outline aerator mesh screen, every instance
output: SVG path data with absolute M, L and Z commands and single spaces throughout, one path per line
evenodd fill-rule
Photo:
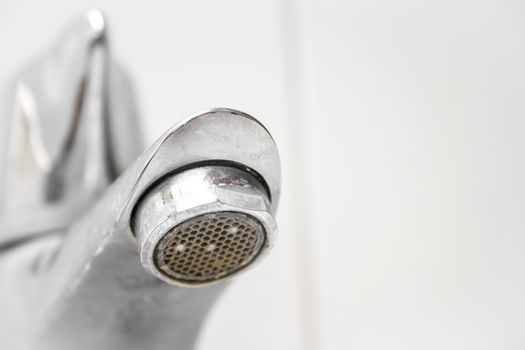
M 265 230 L 258 220 L 247 214 L 236 212 L 216 212 L 218 213 L 205 214 L 192 218 L 174 227 L 160 240 L 155 249 L 154 255 L 155 263 L 158 269 L 170 278 L 187 282 L 194 283 L 210 281 L 225 277 L 241 269 L 253 261 L 261 249 L 265 239 Z

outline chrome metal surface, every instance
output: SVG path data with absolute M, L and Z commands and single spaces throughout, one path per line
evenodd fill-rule
M 77 216 L 88 208 L 100 194 L 143 150 L 131 84 L 122 69 L 110 58 L 105 18 L 99 10 L 91 10 L 83 17 L 73 22 L 50 49 L 14 76 L 9 90 L 10 94 L 3 102 L 2 136 L 3 146 L 0 183 L 0 246 L 38 234 L 70 225 Z M 22 211 L 31 213 L 31 221 L 24 215 L 17 215 Z
M 215 165 L 213 166 L 198 166 L 169 177 L 153 188 L 140 200 L 134 213 L 134 220 L 133 230 L 138 239 L 141 261 L 145 268 L 161 279 L 174 285 L 200 287 L 234 275 L 262 256 L 273 243 L 276 224 L 272 215 L 267 189 L 257 178 L 246 171 L 230 166 Z
M 101 199 L 69 228 L 62 239 L 51 237 L 37 245 L 38 241 L 20 248 L 26 255 L 12 251 L 0 257 L 0 277 L 9 288 L 0 291 L 0 300 L 6 304 L 1 306 L 8 318 L 0 317 L 0 343 L 23 349 L 61 349 L 75 344 L 75 349 L 143 349 L 154 344 L 157 349 L 171 349 L 175 341 L 180 349 L 191 349 L 197 336 L 203 318 L 226 284 L 220 283 L 203 288 L 177 288 L 144 271 L 137 248 L 137 241 L 131 231 L 131 219 L 134 207 L 151 186 L 178 169 L 203 161 L 210 162 L 220 159 L 243 164 L 260 174 L 268 174 L 278 187 L 270 187 L 274 197 L 278 198 L 279 161 L 275 144 L 265 129 L 254 119 L 236 111 L 217 109 L 194 116 L 170 130 L 136 160 L 104 193 Z M 24 346 L 18 347 L 10 335 L 24 333 L 24 337 L 15 339 Z M 276 205 L 275 198 L 267 210 L 274 216 Z M 36 270 L 29 268 L 33 263 L 39 266 Z M 235 131 L 227 134 L 226 129 Z
M 10 133 L 6 146 L 6 175 L 2 180 L 2 210 L 0 218 L 0 307 L 0 349 L 174 349 L 192 349 L 205 314 L 226 285 L 219 283 L 203 288 L 182 288 L 168 284 L 191 285 L 175 267 L 169 279 L 161 262 L 176 267 L 179 261 L 167 255 L 179 237 L 178 232 L 195 223 L 215 224 L 213 216 L 220 217 L 223 224 L 235 224 L 242 236 L 221 251 L 207 245 L 211 258 L 229 254 L 227 248 L 238 258 L 225 267 L 213 267 L 201 271 L 202 285 L 243 270 L 262 255 L 272 243 L 276 225 L 274 219 L 280 192 L 280 164 L 276 146 L 268 131 L 252 116 L 230 109 L 215 109 L 194 115 L 170 129 L 128 166 L 137 153 L 137 123 L 132 110 L 129 84 L 108 57 L 105 18 L 96 9 L 68 29 L 68 40 L 63 39 L 50 53 L 17 76 L 14 91 L 15 113 L 10 115 Z M 196 256 L 186 257 L 187 261 L 197 264 Z M 168 187 L 173 198 L 162 197 Z M 230 234 L 234 231 L 220 231 L 219 237 Z M 242 242 L 243 235 L 254 244 Z M 146 272 L 141 261 L 151 273 Z

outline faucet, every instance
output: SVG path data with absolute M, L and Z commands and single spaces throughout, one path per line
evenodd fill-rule
M 216 108 L 193 115 L 168 130 L 151 146 L 144 150 L 132 86 L 125 72 L 110 55 L 106 19 L 100 10 L 91 10 L 70 25 L 50 49 L 15 75 L 9 90 L 1 132 L 0 223 L 0 349 L 157 349 L 192 349 L 207 312 L 232 278 L 248 270 L 268 252 L 274 243 L 276 231 L 275 215 L 280 195 L 280 162 L 276 145 L 266 128 L 252 116 L 234 109 Z

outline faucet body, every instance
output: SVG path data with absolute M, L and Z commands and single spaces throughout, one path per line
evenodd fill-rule
M 219 207 L 253 213 L 265 226 L 264 250 L 273 244 L 274 218 L 280 191 L 280 165 L 275 143 L 263 125 L 249 115 L 230 109 L 214 109 L 197 114 L 175 125 L 143 152 L 130 83 L 121 69 L 112 61 L 108 52 L 105 19 L 99 11 L 95 10 L 72 25 L 67 34 L 51 51 L 15 77 L 12 89 L 10 115 L 3 162 L 5 169 L 1 187 L 0 236 L 0 327 L 0 349 L 192 349 L 208 310 L 227 285 L 225 273 L 198 288 L 191 288 L 148 272 L 141 259 L 134 222 L 149 222 L 146 214 L 136 217 L 141 200 L 163 179 L 169 179 L 184 170 L 205 166 L 226 166 L 239 168 L 235 175 L 221 172 L 217 182 L 207 182 L 212 192 L 219 195 L 208 202 L 196 204 L 186 212 L 211 212 Z M 161 197 L 166 192 L 158 192 L 161 200 L 153 202 L 160 213 L 169 205 L 177 206 L 176 196 Z M 166 219 L 178 219 L 179 212 L 166 211 Z M 262 183 L 252 187 L 248 180 Z M 191 188 L 184 198 L 192 198 Z M 258 197 L 265 198 L 263 202 L 254 202 Z

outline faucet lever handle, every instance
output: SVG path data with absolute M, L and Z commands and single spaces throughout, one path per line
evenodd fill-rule
M 5 149 L 1 151 L 4 165 L 4 177 L 0 179 L 0 242 L 10 239 L 67 226 L 98 197 L 101 192 L 143 151 L 131 84 L 122 69 L 112 61 L 109 54 L 106 21 L 101 11 L 92 10 L 72 23 L 52 47 L 39 58 L 16 75 L 11 88 L 11 105 L 7 120 Z

